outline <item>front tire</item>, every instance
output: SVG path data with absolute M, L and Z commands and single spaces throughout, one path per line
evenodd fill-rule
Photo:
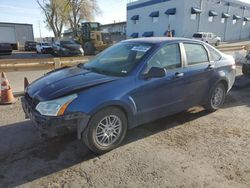
M 83 133 L 82 139 L 89 149 L 96 153 L 100 154 L 105 153 L 109 151 L 114 149 L 120 145 L 124 139 L 126 135 L 127 129 L 127 120 L 126 116 L 123 111 L 117 108 L 113 107 L 108 107 L 98 112 L 91 118 L 89 123 L 86 129 Z
M 208 100 L 205 106 L 205 109 L 210 112 L 213 112 L 219 109 L 224 103 L 226 95 L 226 89 L 224 85 L 225 84 L 220 83 L 216 85 L 212 90 L 208 98 Z

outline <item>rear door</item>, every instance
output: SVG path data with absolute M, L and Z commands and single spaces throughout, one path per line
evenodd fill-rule
M 200 104 L 204 99 L 206 95 L 209 90 L 209 83 L 214 70 L 214 62 L 210 62 L 209 59 L 209 55 L 207 50 L 202 44 L 194 43 L 185 43 L 181 44 L 183 52 L 184 54 L 185 52 L 185 67 L 183 71 L 185 75 L 185 79 L 184 80 L 186 88 L 184 98 L 186 107 L 187 106 L 188 107 Z

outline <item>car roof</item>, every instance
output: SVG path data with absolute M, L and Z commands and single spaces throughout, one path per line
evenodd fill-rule
M 214 34 L 211 32 L 197 32 L 194 34 Z
M 161 43 L 176 42 L 191 42 L 200 43 L 202 42 L 192 39 L 185 38 L 173 37 L 149 37 L 147 38 L 140 38 L 124 40 L 123 42 L 135 42 L 144 43 L 157 44 Z

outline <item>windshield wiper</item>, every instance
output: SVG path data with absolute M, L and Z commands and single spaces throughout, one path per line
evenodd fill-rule
M 96 67 L 86 67 L 84 63 L 81 63 L 77 65 L 79 68 L 82 68 L 89 71 L 101 74 L 112 76 L 123 76 L 123 74 L 121 74 L 117 73 L 104 70 L 100 69 Z

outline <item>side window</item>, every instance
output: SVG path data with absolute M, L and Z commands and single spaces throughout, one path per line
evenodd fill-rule
M 181 56 L 179 46 L 179 44 L 169 44 L 171 45 L 166 45 L 159 49 L 148 62 L 147 65 L 145 72 L 148 72 L 152 67 L 156 67 L 163 68 L 168 69 L 166 70 L 175 69 L 181 67 Z
M 206 46 L 209 51 L 210 56 L 210 60 L 213 61 L 219 61 L 221 59 L 221 55 L 214 49 L 211 47 L 207 45 L 208 46 Z
M 207 62 L 209 61 L 207 52 L 203 46 L 199 44 L 184 44 L 184 47 L 186 52 L 187 60 L 187 64 L 189 65 L 193 65 Z

